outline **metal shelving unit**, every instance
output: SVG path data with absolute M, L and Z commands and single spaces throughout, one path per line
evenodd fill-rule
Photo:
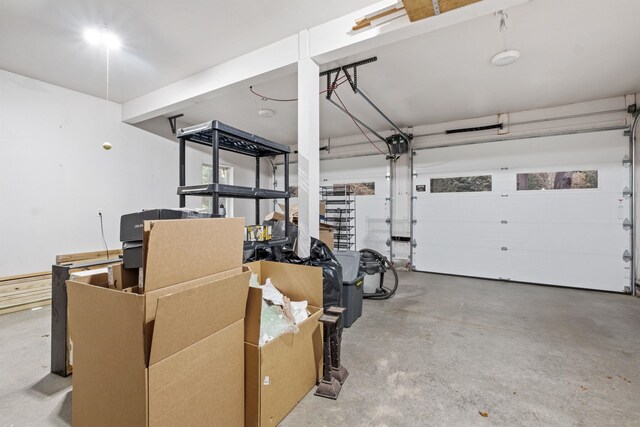
M 176 132 L 179 140 L 179 185 L 177 192 L 180 198 L 180 207 L 186 207 L 186 196 L 197 196 L 212 197 L 212 206 L 217 209 L 220 197 L 255 199 L 255 224 L 261 224 L 260 205 L 260 199 L 285 199 L 285 218 L 289 218 L 289 191 L 277 191 L 260 187 L 260 161 L 261 157 L 284 156 L 284 188 L 289 189 L 289 147 L 243 131 L 214 120 L 202 124 L 180 129 Z M 255 187 L 247 187 L 223 184 L 219 183 L 220 150 L 230 151 L 239 154 L 255 157 Z M 202 145 L 212 147 L 212 183 L 186 186 L 185 150 L 187 141 Z M 245 250 L 271 246 L 280 246 L 290 242 L 288 227 L 285 227 L 285 239 L 274 240 L 267 242 L 245 242 Z
M 326 205 L 326 212 L 324 221 L 334 227 L 334 247 L 338 250 L 350 250 L 355 249 L 356 241 L 356 229 L 355 225 L 356 203 L 355 196 L 350 186 L 325 186 L 321 187 L 321 197 Z

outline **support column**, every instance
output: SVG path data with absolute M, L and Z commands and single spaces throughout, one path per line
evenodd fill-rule
M 298 219 L 298 254 L 302 257 L 308 257 L 310 248 L 310 237 L 319 238 L 319 67 L 309 56 L 309 32 L 305 30 L 299 33 L 298 86 L 298 190 L 299 194 Z

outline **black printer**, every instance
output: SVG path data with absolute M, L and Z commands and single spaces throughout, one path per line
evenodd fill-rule
M 142 249 L 143 241 L 143 222 L 151 220 L 165 220 L 178 219 L 201 218 L 211 218 L 220 217 L 220 215 L 199 212 L 194 210 L 182 209 L 152 209 L 139 212 L 122 215 L 120 225 L 120 240 L 123 246 L 123 268 L 139 268 L 143 267 Z

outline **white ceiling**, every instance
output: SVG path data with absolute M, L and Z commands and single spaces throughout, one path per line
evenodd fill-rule
M 400 126 L 422 125 L 598 99 L 640 91 L 640 49 L 634 47 L 640 21 L 640 0 L 618 0 L 614 3 L 597 0 L 534 0 L 510 10 L 506 35 L 507 48 L 519 49 L 523 53 L 519 62 L 499 69 L 490 63 L 490 58 L 503 48 L 498 17 L 487 16 L 333 63 L 323 65 L 323 69 L 377 55 L 378 61 L 360 68 L 358 74 L 360 86 L 380 108 Z M 296 102 L 264 102 L 250 93 L 248 88 L 180 111 L 187 122 L 198 123 L 215 119 L 280 142 L 295 143 L 297 132 Z M 328 138 L 354 134 L 358 132 L 349 118 L 321 97 L 321 138 Z M 342 99 L 355 115 L 379 131 L 391 128 L 345 85 L 338 89 Z M 290 98 L 296 96 L 296 76 L 292 75 L 253 88 L 262 93 L 272 97 Z M 257 112 L 258 108 L 273 108 L 277 113 L 271 118 L 259 118 Z
M 640 0 L 605 2 L 598 0 L 533 0 L 509 10 L 507 46 L 522 51 L 521 60 L 509 67 L 497 68 L 490 64 L 490 57 L 504 47 L 498 29 L 499 17 L 486 16 L 330 64 L 323 64 L 324 69 L 377 54 L 378 61 L 358 69 L 360 87 L 400 126 L 420 125 L 597 99 L 640 91 L 640 50 L 634 47 L 639 25 Z M 1 0 L 0 5 L 0 68 L 97 96 L 105 95 L 105 54 L 83 42 L 82 33 L 84 27 L 105 25 L 121 35 L 125 48 L 111 56 L 111 98 L 120 102 L 131 99 L 306 28 L 371 4 L 376 0 L 326 0 L 322 1 L 260 0 L 193 0 L 186 2 L 162 0 Z M 283 143 L 295 143 L 297 132 L 296 103 L 265 102 L 253 96 L 247 88 L 179 111 L 190 124 L 215 119 Z M 325 138 L 356 134 L 357 130 L 349 118 L 321 98 L 321 137 Z M 344 85 L 338 91 L 352 112 L 379 131 L 390 127 Z M 296 75 L 256 86 L 259 91 L 271 97 L 296 97 Z M 271 119 L 256 116 L 259 108 L 272 108 L 277 112 Z
M 83 31 L 87 26 L 107 27 L 121 36 L 125 47 L 111 56 L 111 99 L 120 102 L 132 99 L 173 82 L 311 27 L 374 3 L 377 0 L 191 0 L 187 1 L 165 0 L 0 0 L 0 68 L 37 79 L 89 94 L 104 97 L 106 92 L 106 52 L 83 42 Z

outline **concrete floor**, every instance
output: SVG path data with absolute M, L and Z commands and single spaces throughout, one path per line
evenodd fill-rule
M 404 426 L 428 425 L 439 426 L 493 425 L 640 426 L 640 300 L 629 296 L 418 273 L 401 273 L 401 287 L 396 297 L 388 301 L 365 301 L 363 316 L 344 334 L 343 363 L 351 372 L 337 401 L 314 397 L 312 391 L 289 415 L 281 426 Z M 49 307 L 39 310 L 0 316 L 0 365 L 2 372 L 0 387 L 0 426 L 68 425 L 71 417 L 71 381 L 49 374 L 49 327 L 50 311 Z

